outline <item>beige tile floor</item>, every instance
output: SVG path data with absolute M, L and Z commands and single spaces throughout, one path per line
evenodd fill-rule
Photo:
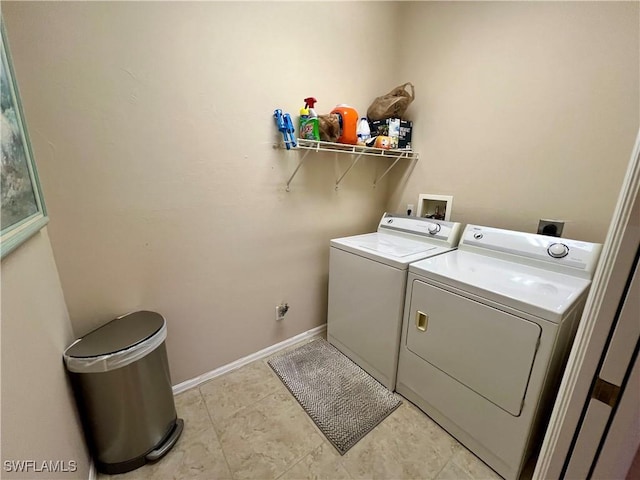
M 354 479 L 429 479 L 440 480 L 501 479 L 496 474 L 407 400 L 344 455 L 340 455 L 319 430 L 263 359 L 254 362 L 176 396 L 177 415 L 185 420 L 185 430 L 174 448 L 160 461 L 122 475 L 98 475 L 99 480 L 156 479 L 196 479 L 270 480 L 325 479 L 329 480 Z

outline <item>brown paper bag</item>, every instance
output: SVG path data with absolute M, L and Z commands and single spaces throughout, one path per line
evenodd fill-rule
M 412 83 L 408 82 L 395 88 L 385 95 L 377 97 L 370 106 L 367 111 L 367 116 L 369 120 L 383 120 L 389 118 L 402 118 L 406 110 L 415 97 L 414 87 Z M 405 90 L 408 85 L 411 89 L 411 94 Z
M 340 129 L 339 116 L 336 114 L 323 114 L 318 116 L 320 140 L 330 142 L 336 142 L 340 135 Z

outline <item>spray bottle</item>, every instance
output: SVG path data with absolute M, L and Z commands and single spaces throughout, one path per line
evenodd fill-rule
M 308 97 L 304 99 L 305 105 L 300 111 L 300 138 L 310 140 L 320 140 L 318 117 L 314 109 L 314 106 L 317 101 L 314 97 Z

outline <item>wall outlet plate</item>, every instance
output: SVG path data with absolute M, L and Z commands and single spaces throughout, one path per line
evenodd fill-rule
M 544 235 L 557 237 L 561 237 L 563 229 L 565 222 L 560 220 L 540 219 L 539 221 L 537 233 Z
M 288 311 L 290 306 L 286 303 L 282 303 L 284 304 L 277 305 L 275 308 L 276 317 L 276 321 L 280 321 L 284 319 L 285 315 Z
M 407 204 L 407 215 L 413 216 L 415 215 L 415 211 L 414 204 Z

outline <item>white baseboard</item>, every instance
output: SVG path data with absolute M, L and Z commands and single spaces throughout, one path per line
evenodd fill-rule
M 254 353 L 230 363 L 194 378 L 180 383 L 172 387 L 174 395 L 184 392 L 214 378 L 239 368 L 254 361 L 267 357 L 278 351 L 305 340 L 321 335 L 326 329 L 326 324 L 314 328 L 281 342 Z

